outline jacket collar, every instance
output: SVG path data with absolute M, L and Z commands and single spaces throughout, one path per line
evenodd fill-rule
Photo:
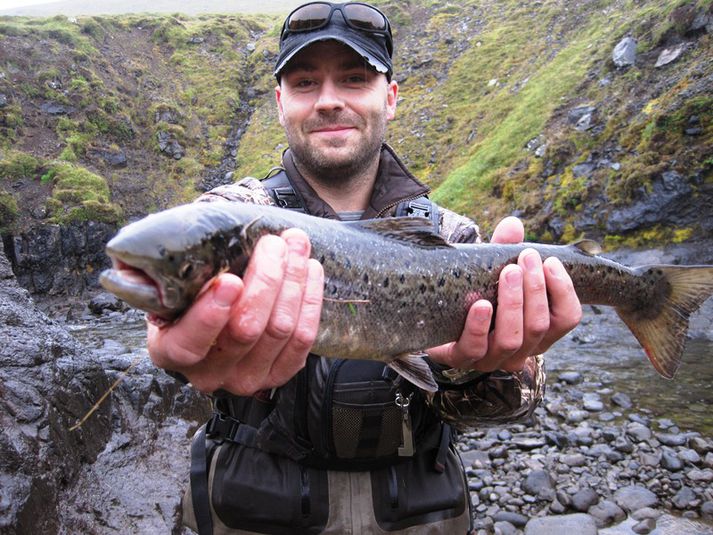
M 399 202 L 419 197 L 429 193 L 430 189 L 412 175 L 398 157 L 390 146 L 384 143 L 382 147 L 377 174 L 369 204 L 361 219 L 369 219 L 388 215 Z M 283 155 L 282 162 L 288 178 L 297 195 L 301 197 L 302 203 L 307 213 L 315 216 L 332 219 L 339 219 L 332 207 L 322 200 L 299 172 L 294 163 L 291 150 L 287 149 Z

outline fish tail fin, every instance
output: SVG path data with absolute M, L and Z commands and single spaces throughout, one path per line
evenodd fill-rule
M 617 313 L 630 329 L 644 349 L 655 369 L 663 376 L 672 379 L 680 365 L 688 331 L 690 315 L 698 310 L 701 305 L 713 294 L 713 266 L 690 266 L 654 265 L 637 268 L 638 273 L 643 275 L 660 272 L 659 283 L 663 283 L 662 298 L 658 308 L 654 310 L 634 310 L 616 307 Z
M 438 390 L 438 386 L 434 378 L 430 368 L 424 358 L 425 354 L 404 354 L 398 356 L 387 365 L 407 380 L 420 388 L 429 392 L 434 392 Z

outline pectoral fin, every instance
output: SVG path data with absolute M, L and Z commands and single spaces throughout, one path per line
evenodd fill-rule
M 424 359 L 424 354 L 404 354 L 397 357 L 387 365 L 400 375 L 410 382 L 422 389 L 429 392 L 437 392 L 438 386 L 427 363 Z

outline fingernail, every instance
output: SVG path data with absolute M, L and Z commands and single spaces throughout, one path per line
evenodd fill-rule
M 221 307 L 227 307 L 232 305 L 237 296 L 238 290 L 234 285 L 223 283 L 217 281 L 214 286 L 213 296 L 213 300 L 215 304 Z
M 508 284 L 511 289 L 518 289 L 522 287 L 522 273 L 520 269 L 511 269 L 506 273 L 505 277 Z
M 548 262 L 546 266 L 550 275 L 558 279 L 563 279 L 566 275 L 566 271 L 563 265 L 559 260 L 555 258 L 549 262 Z
M 528 251 L 524 256 L 524 264 L 529 273 L 540 269 L 541 263 L 541 259 L 539 254 L 535 251 Z

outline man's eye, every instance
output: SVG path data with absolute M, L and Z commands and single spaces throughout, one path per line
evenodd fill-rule
M 295 86 L 299 88 L 307 88 L 312 87 L 315 83 L 315 81 L 310 79 L 303 79 L 296 82 Z
M 351 75 L 346 78 L 346 83 L 353 84 L 362 84 L 366 82 L 365 76 L 361 75 Z

